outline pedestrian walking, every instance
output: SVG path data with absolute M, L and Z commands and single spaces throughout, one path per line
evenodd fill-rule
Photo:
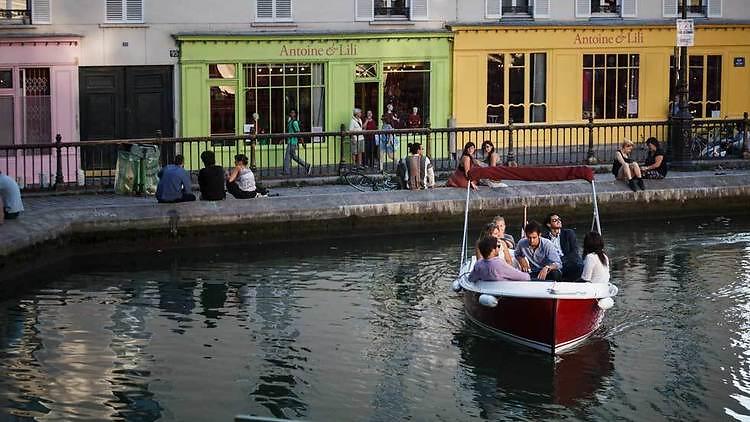
M 298 147 L 299 139 L 296 135 L 288 138 L 284 156 L 283 167 L 283 173 L 286 175 L 290 174 L 291 168 L 291 161 L 294 160 L 297 164 L 305 169 L 306 176 L 310 174 L 312 169 L 311 165 L 298 156 Z M 287 122 L 287 133 L 294 134 L 300 132 L 300 126 L 297 117 L 297 113 L 295 109 L 290 109 Z M 304 149 L 306 149 L 304 142 L 302 144 Z

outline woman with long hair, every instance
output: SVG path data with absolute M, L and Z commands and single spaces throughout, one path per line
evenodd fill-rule
M 491 141 L 487 140 L 482 143 L 481 148 L 484 155 L 484 163 L 488 166 L 492 167 L 497 166 L 501 164 L 500 155 L 496 151 L 495 147 Z
M 604 252 L 604 245 L 602 235 L 596 232 L 590 232 L 585 235 L 583 245 L 584 265 L 582 270 L 581 279 L 584 281 L 596 283 L 608 283 L 610 278 L 609 265 L 609 260 L 607 256 Z
M 470 185 L 472 189 L 477 190 L 476 182 L 470 180 L 468 176 L 469 171 L 475 166 L 479 166 L 479 164 L 474 157 L 476 146 L 472 141 L 465 144 L 465 145 L 458 163 L 457 169 L 454 172 L 449 178 L 446 185 L 450 187 L 458 187 L 465 188 Z

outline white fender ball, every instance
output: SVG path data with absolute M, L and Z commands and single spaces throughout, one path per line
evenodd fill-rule
M 460 282 L 457 278 L 456 280 L 453 281 L 452 286 L 452 290 L 455 292 L 460 292 L 462 289 Z
M 598 300 L 598 305 L 601 309 L 606 310 L 611 309 L 614 305 L 614 301 L 611 297 L 607 297 Z
M 497 306 L 498 302 L 497 298 L 494 296 L 487 294 L 481 294 L 479 297 L 479 303 L 484 306 L 493 308 Z

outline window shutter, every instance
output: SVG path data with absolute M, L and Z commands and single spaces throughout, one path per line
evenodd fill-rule
M 589 18 L 591 15 L 591 0 L 576 0 L 575 5 L 575 16 L 579 18 Z
M 373 0 L 355 0 L 355 20 L 360 21 L 372 21 L 374 18 L 374 5 Z
M 32 24 L 50 24 L 50 4 L 49 0 L 33 0 L 31 5 L 32 9 Z
M 502 0 L 485 0 L 485 17 L 488 19 L 498 19 L 502 18 Z
M 707 16 L 710 17 L 721 17 L 722 15 L 722 0 L 708 0 L 707 9 Z
M 292 18 L 292 0 L 276 0 L 276 19 L 291 20 Z
M 428 0 L 411 0 L 411 4 L 410 11 L 411 15 L 410 20 L 428 20 Z
M 142 0 L 126 0 L 126 12 L 125 16 L 127 21 L 136 22 L 143 22 L 143 4 Z
M 274 17 L 273 8 L 273 4 L 274 0 L 257 0 L 257 20 L 272 20 Z
M 677 16 L 678 4 L 678 0 L 663 0 L 663 16 L 666 17 L 675 17 Z
M 621 7 L 621 17 L 637 17 L 637 0 L 622 0 Z
M 551 4 L 550 0 L 534 0 L 534 4 L 533 11 L 534 18 L 550 18 L 550 10 Z
M 112 22 L 122 22 L 124 17 L 123 12 L 123 0 L 106 0 L 106 20 Z

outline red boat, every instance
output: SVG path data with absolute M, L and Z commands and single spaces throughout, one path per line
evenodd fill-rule
M 600 326 L 606 310 L 614 304 L 613 297 L 618 293 L 617 287 L 610 283 L 577 283 L 534 281 L 521 282 L 501 281 L 487 281 L 469 282 L 468 277 L 474 264 L 474 259 L 466 259 L 466 229 L 468 225 L 468 211 L 469 191 L 467 187 L 467 199 L 460 275 L 453 283 L 454 290 L 463 292 L 465 312 L 473 322 L 512 341 L 552 354 L 559 354 L 571 349 L 583 342 Z M 594 218 L 591 228 L 600 231 L 600 227 L 593 174 L 591 168 L 580 166 L 547 168 L 525 167 L 521 168 L 497 167 L 472 169 L 469 177 L 473 179 L 556 181 L 582 179 L 592 183 Z

